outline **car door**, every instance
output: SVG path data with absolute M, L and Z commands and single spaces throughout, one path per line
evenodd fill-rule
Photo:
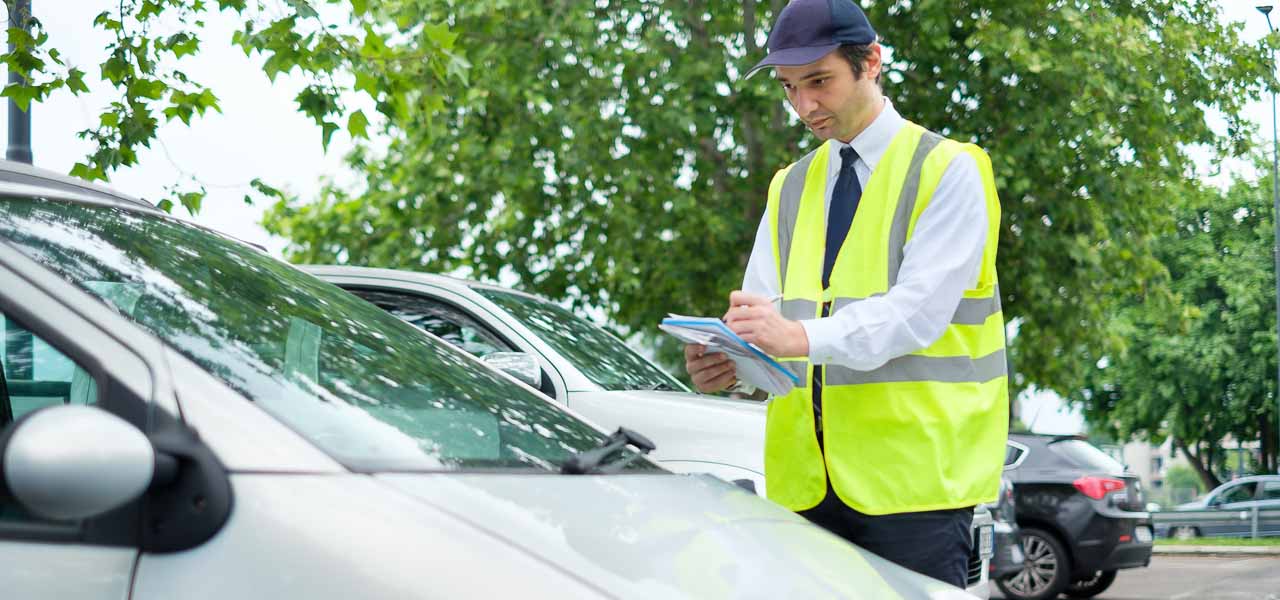
M 1246 481 L 1223 489 L 1211 502 L 1211 508 L 1216 511 L 1214 518 L 1202 529 L 1204 536 L 1215 536 L 1236 537 L 1251 534 L 1251 511 L 1253 507 L 1258 485 L 1256 481 Z
M 1280 479 L 1269 479 L 1261 482 L 1258 504 L 1259 508 L 1259 530 L 1263 536 L 1280 536 Z
M 397 317 L 437 336 L 480 358 L 495 352 L 523 352 L 534 356 L 542 367 L 542 372 L 539 390 L 553 398 L 557 398 L 564 386 L 557 386 L 546 358 L 530 348 L 522 347 L 484 322 L 484 316 L 461 303 L 426 294 L 374 288 L 343 285 L 344 289 L 385 310 Z
M 137 335 L 104 330 L 96 320 L 100 317 L 123 324 L 123 319 L 105 304 L 60 279 L 0 242 L 0 330 L 5 338 L 0 357 L 3 364 L 0 393 L 0 430 L 8 432 L 17 420 L 45 407 L 62 404 L 88 404 L 114 414 L 142 430 L 147 426 L 153 404 L 149 402 L 163 378 L 163 365 L 146 360 L 160 350 Z M 142 506 L 141 498 L 98 517 L 77 521 L 48 520 L 26 512 L 13 501 L 0 499 L 0 593 L 7 598 L 57 598 L 61 600 L 128 599 L 133 571 L 139 552 Z

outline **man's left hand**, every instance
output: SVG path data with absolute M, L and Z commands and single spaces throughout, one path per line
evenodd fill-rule
M 768 354 L 777 357 L 800 357 L 809 355 L 809 347 L 807 335 L 803 326 L 799 322 L 785 319 L 767 298 L 741 291 L 735 291 L 730 294 L 730 308 L 723 319 L 729 328 L 746 341 L 752 343 Z

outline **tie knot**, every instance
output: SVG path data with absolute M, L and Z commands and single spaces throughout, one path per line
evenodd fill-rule
M 840 150 L 841 164 L 842 169 L 853 167 L 854 163 L 859 157 L 858 153 L 850 146 L 846 146 Z

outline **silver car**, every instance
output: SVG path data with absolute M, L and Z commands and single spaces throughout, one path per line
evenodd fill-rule
M 81 182 L 0 163 L 0 322 L 4 335 L 0 389 L 0 585 L 6 598 L 106 599 L 397 598 L 962 598 L 964 592 L 885 563 L 752 494 L 711 477 L 670 474 L 642 456 L 650 443 L 626 429 L 609 435 L 450 346 L 333 287 L 242 243 L 169 217 L 143 203 Z
M 398 317 L 448 341 L 483 359 L 508 359 L 513 352 L 523 355 L 533 363 L 524 380 L 576 413 L 605 428 L 630 427 L 651 437 L 658 446 L 651 456 L 665 468 L 684 473 L 709 473 L 764 494 L 763 459 L 764 430 L 767 406 L 763 402 L 689 393 L 685 386 L 600 327 L 544 298 L 497 286 L 444 276 L 410 271 L 343 266 L 303 266 L 305 270 L 355 294 Z M 987 507 L 976 507 L 973 525 L 973 549 L 969 561 L 967 586 L 971 594 L 988 596 L 989 561 L 993 555 L 993 519 Z

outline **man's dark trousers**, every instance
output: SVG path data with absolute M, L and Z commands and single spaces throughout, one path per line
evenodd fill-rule
M 965 588 L 969 555 L 971 550 L 973 507 L 957 509 L 885 515 L 866 515 L 847 506 L 836 495 L 828 483 L 826 497 L 817 507 L 797 513 L 810 521 L 863 548 L 896 564 L 961 588 Z

